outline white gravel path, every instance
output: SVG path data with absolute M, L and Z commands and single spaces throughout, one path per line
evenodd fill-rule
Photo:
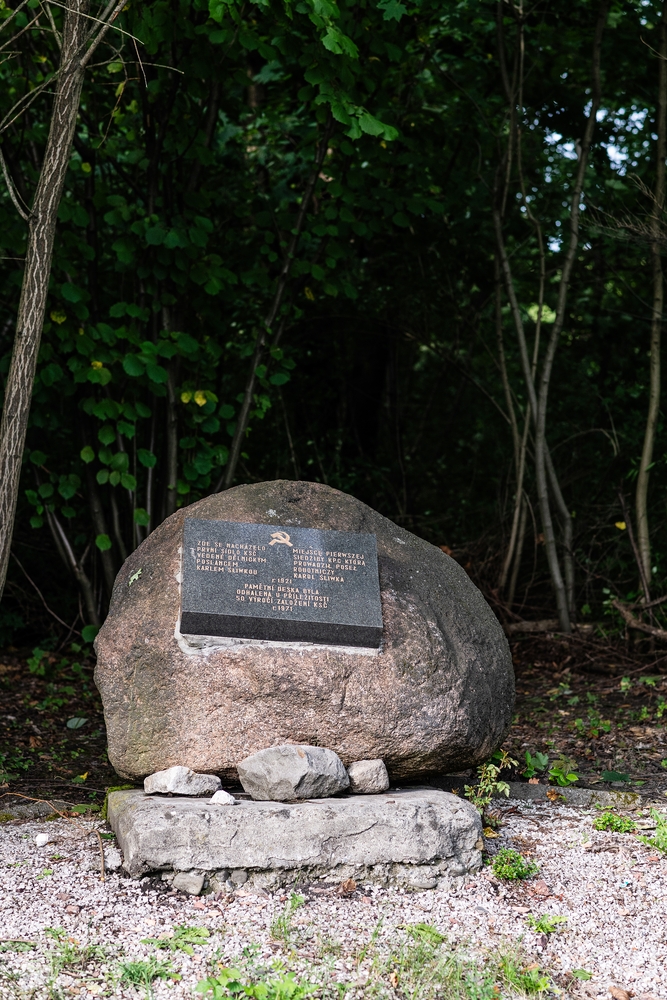
M 540 875 L 526 882 L 497 882 L 488 868 L 435 890 L 410 893 L 394 888 L 365 887 L 347 898 L 331 892 L 307 893 L 307 903 L 294 912 L 292 943 L 278 942 L 271 936 L 271 925 L 285 908 L 288 893 L 262 894 L 241 889 L 233 896 L 193 898 L 167 892 L 153 880 L 133 881 L 115 872 L 100 881 L 97 837 L 82 835 L 81 828 L 93 829 L 92 823 L 38 820 L 0 825 L 0 997 L 79 996 L 137 997 L 146 993 L 119 981 L 119 963 L 155 955 L 169 959 L 182 978 L 178 982 L 155 981 L 154 997 L 193 997 L 193 986 L 220 961 L 233 964 L 244 951 L 259 965 L 281 959 L 284 967 L 312 978 L 354 984 L 347 995 L 360 997 L 370 992 L 377 966 L 373 959 L 395 947 L 407 924 L 431 923 L 453 942 L 482 952 L 522 938 L 527 961 L 536 961 L 553 976 L 553 982 L 577 995 L 610 998 L 610 985 L 644 1000 L 667 1000 L 667 859 L 630 836 L 593 831 L 592 822 L 598 811 L 558 805 L 509 801 L 501 806 L 504 817 L 499 838 L 488 842 L 491 850 L 513 845 L 538 863 Z M 211 932 L 206 945 L 194 945 L 194 956 L 160 951 L 140 939 L 168 934 L 181 924 L 205 927 Z M 67 965 L 49 988 L 54 959 L 63 942 L 78 950 L 93 945 L 104 948 L 86 965 Z M 525 916 L 546 913 L 568 917 L 564 929 L 547 937 L 529 930 Z M 391 977 L 377 984 L 373 995 L 405 997 Z M 593 977 L 585 982 L 566 976 L 570 969 L 586 969 Z M 8 939 L 36 942 L 37 948 L 21 951 Z M 38 848 L 34 837 L 47 832 L 51 842 Z M 63 928 L 60 946 L 46 929 Z M 375 930 L 374 943 L 360 957 Z

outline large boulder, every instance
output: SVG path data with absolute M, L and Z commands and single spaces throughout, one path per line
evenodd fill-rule
M 181 509 L 160 525 L 127 560 L 117 577 L 108 616 L 96 640 L 98 659 L 95 678 L 103 699 L 110 761 L 122 777 L 139 778 L 177 764 L 235 780 L 239 761 L 272 744 L 296 743 L 331 748 L 346 764 L 367 759 L 384 759 L 392 781 L 417 779 L 433 773 L 466 769 L 483 761 L 503 741 L 510 724 L 514 698 L 514 678 L 509 647 L 499 622 L 463 569 L 441 550 L 400 527 L 351 496 L 318 483 L 279 481 L 237 487 Z M 376 534 L 384 628 L 382 647 L 377 651 L 238 640 L 191 641 L 178 632 L 180 561 L 184 517 L 272 524 Z

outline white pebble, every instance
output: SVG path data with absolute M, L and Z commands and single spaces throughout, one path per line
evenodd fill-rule
M 46 846 L 49 842 L 49 835 L 45 833 L 41 833 L 36 835 L 35 839 L 35 843 L 37 847 L 42 847 Z
M 236 799 L 229 793 L 221 789 L 215 792 L 209 802 L 210 804 L 229 805 L 236 804 Z

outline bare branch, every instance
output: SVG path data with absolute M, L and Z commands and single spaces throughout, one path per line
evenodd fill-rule
M 646 623 L 635 617 L 629 609 L 618 599 L 613 599 L 611 604 L 619 613 L 628 626 L 635 629 L 643 632 L 661 640 L 667 641 L 667 630 Z
M 14 184 L 10 176 L 1 147 L 0 148 L 0 164 L 2 171 L 8 190 L 11 199 L 20 216 L 28 223 L 30 216 L 29 211 L 25 211 L 20 204 Z

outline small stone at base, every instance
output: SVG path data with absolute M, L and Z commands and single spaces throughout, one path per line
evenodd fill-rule
M 225 805 L 234 805 L 237 801 L 234 796 L 224 790 L 220 789 L 214 793 L 211 799 L 209 800 L 210 804 Z
M 221 781 L 216 775 L 197 773 L 187 767 L 177 765 L 150 775 L 144 779 L 144 790 L 147 795 L 156 793 L 192 796 L 200 796 L 213 793 L 220 789 Z
M 196 896 L 200 893 L 203 887 L 205 878 L 204 875 L 194 872 L 178 872 L 174 877 L 172 885 L 174 889 Z
M 359 794 L 377 794 L 387 791 L 389 787 L 389 776 L 384 762 L 380 759 L 354 761 L 347 769 L 350 782 L 350 791 Z

